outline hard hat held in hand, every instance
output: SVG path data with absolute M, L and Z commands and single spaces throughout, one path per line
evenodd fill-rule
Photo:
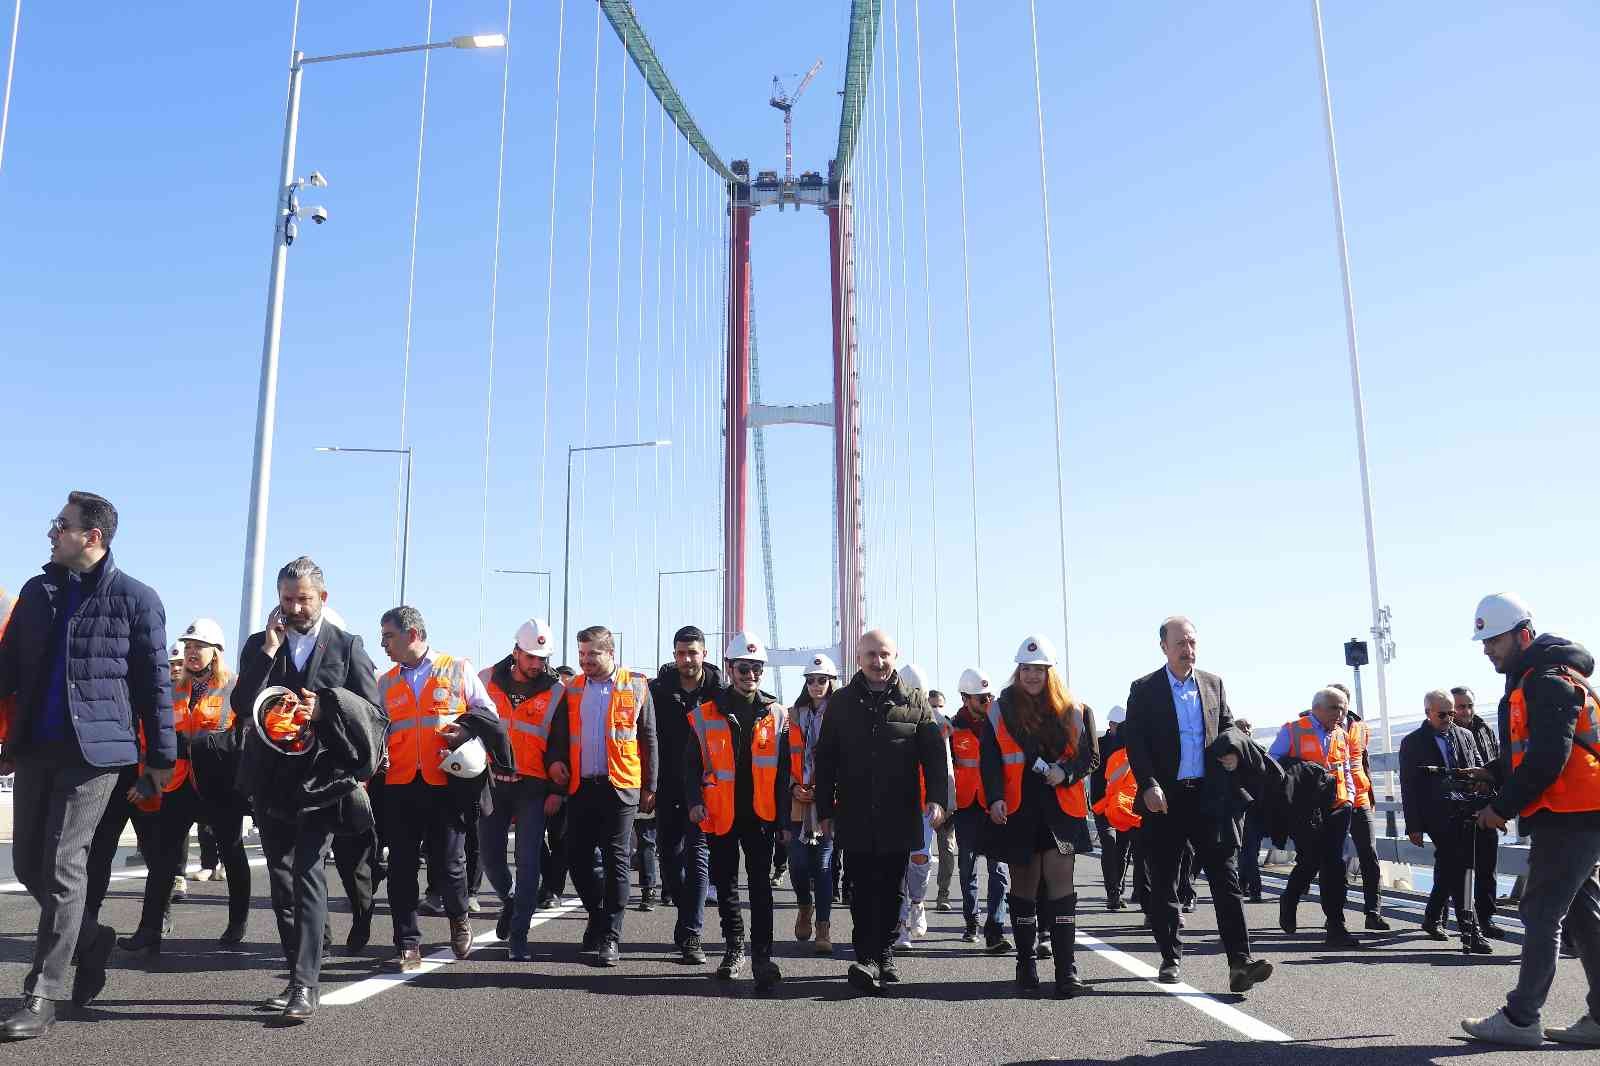
M 537 618 L 531 618 L 519 627 L 516 634 L 516 645 L 523 653 L 548 659 L 553 654 L 555 647 L 552 628 L 545 620 Z
M 768 662 L 767 648 L 756 636 L 746 630 L 733 635 L 728 644 L 724 658 L 727 663 L 737 660 L 757 662 L 764 664 Z
M 898 675 L 901 681 L 909 688 L 927 691 L 928 686 L 920 668 L 914 664 L 907 663 L 898 668 Z
M 992 695 L 993 691 L 992 684 L 988 676 L 982 671 L 975 668 L 968 668 L 963 671 L 959 681 L 959 690 L 962 694 L 975 696 Z
M 487 767 L 488 763 L 487 751 L 481 739 L 475 735 L 447 754 L 440 764 L 441 770 L 456 777 L 470 779 L 481 775 Z
M 1473 640 L 1481 641 L 1490 639 L 1511 631 L 1521 625 L 1532 621 L 1531 611 L 1519 597 L 1509 593 L 1487 595 L 1479 602 L 1475 614 Z
M 282 686 L 268 686 L 257 695 L 252 708 L 252 720 L 259 736 L 270 748 L 284 755 L 303 755 L 311 748 L 310 710 L 300 703 L 292 690 Z
M 193 641 L 213 646 L 219 649 L 224 649 L 224 635 L 220 623 L 213 619 L 201 617 L 193 621 L 178 638 L 179 642 Z
M 821 676 L 836 679 L 838 678 L 838 671 L 835 663 L 828 655 L 820 653 L 814 656 L 803 672 L 808 677 Z
M 1020 645 L 1014 661 L 1018 665 L 1032 665 L 1055 666 L 1057 661 L 1056 651 L 1052 643 L 1043 635 L 1030 635 L 1024 639 Z

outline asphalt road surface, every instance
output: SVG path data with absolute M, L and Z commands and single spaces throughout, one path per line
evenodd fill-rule
M 285 1028 L 256 1005 L 287 981 L 259 866 L 248 937 L 239 950 L 222 949 L 214 941 L 226 922 L 226 886 L 192 881 L 158 965 L 147 968 L 118 956 L 103 998 L 38 1042 L 0 1046 L 0 1061 L 68 1064 L 403 1064 L 560 1062 L 658 1064 L 835 1062 L 892 1063 L 1085 1061 L 1294 1066 L 1389 1066 L 1489 1055 L 1493 1063 L 1600 1061 L 1593 1049 L 1497 1050 L 1465 1041 L 1458 1019 L 1496 1010 L 1515 977 L 1516 943 L 1498 942 L 1496 957 L 1470 957 L 1420 936 L 1412 912 L 1393 910 L 1394 934 L 1371 934 L 1363 950 L 1324 951 L 1318 905 L 1303 903 L 1299 935 L 1278 931 L 1276 900 L 1247 907 L 1256 954 L 1278 967 L 1272 980 L 1243 997 L 1231 995 L 1207 895 L 1188 920 L 1184 986 L 1154 984 L 1158 955 L 1137 911 L 1106 912 L 1095 858 L 1080 861 L 1080 970 L 1092 991 L 1072 1001 L 1017 999 L 1012 986 L 1013 962 L 960 942 L 961 915 L 929 912 L 930 931 L 899 963 L 904 982 L 886 996 L 862 997 L 845 984 L 850 924 L 846 908 L 834 910 L 835 957 L 821 960 L 792 938 L 794 901 L 787 884 L 777 892 L 778 958 L 785 978 L 774 996 L 756 997 L 749 979 L 726 986 L 711 975 L 721 945 L 715 912 L 708 913 L 706 967 L 683 967 L 671 951 L 672 912 L 628 913 L 622 965 L 602 971 L 577 960 L 582 914 L 571 906 L 540 914 L 533 932 L 534 961 L 513 964 L 492 934 L 492 912 L 474 923 L 479 943 L 467 961 L 450 959 L 445 918 L 424 918 L 425 948 L 438 962 L 405 981 L 388 971 L 390 921 L 381 898 L 372 947 L 356 955 L 341 949 L 350 919 L 333 869 L 335 959 L 323 969 L 323 1009 L 307 1025 Z M 37 909 L 14 882 L 0 887 L 0 984 L 19 990 L 32 949 Z M 1568 1025 L 1583 1013 L 1584 980 L 1577 961 L 1562 960 L 1545 1022 Z M 103 918 L 125 934 L 136 924 L 142 880 L 119 863 Z

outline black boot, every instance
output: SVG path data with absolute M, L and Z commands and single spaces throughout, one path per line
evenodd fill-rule
M 1037 935 L 1037 905 L 1035 900 L 1009 896 L 1017 956 L 1015 980 L 1019 993 L 1026 997 L 1038 997 L 1040 990 L 1040 983 L 1037 970 L 1035 950 Z
M 1079 979 L 1075 959 L 1075 919 L 1078 895 L 1072 894 L 1051 900 L 1050 907 L 1052 918 L 1054 949 L 1055 991 L 1060 998 L 1070 998 L 1085 991 L 1088 987 Z
M 1050 908 L 1050 902 L 1046 900 L 1036 900 L 1037 912 L 1037 934 L 1035 948 L 1035 957 L 1042 960 L 1052 958 L 1053 953 L 1051 945 L 1053 929 Z

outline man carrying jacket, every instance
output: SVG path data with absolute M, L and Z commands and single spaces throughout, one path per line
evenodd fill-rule
M 727 981 L 743 975 L 746 956 L 745 928 L 738 889 L 739 856 L 742 850 L 750 894 L 752 970 L 758 992 L 769 992 L 782 977 L 773 958 L 773 901 L 770 866 L 780 811 L 787 817 L 788 759 L 779 757 L 787 729 L 785 710 L 758 686 L 768 658 L 763 643 L 745 631 L 731 637 L 724 659 L 732 684 L 699 706 L 690 718 L 693 735 L 685 747 L 681 764 L 683 793 L 690 805 L 689 816 L 706 834 L 725 948 L 716 976 Z
M 705 636 L 700 628 L 691 625 L 680 628 L 673 636 L 673 662 L 661 666 L 658 676 L 649 685 L 664 768 L 656 803 L 658 854 L 665 898 L 676 905 L 678 915 L 674 929 L 674 942 L 685 964 L 705 964 L 706 959 L 701 940 L 709 874 L 709 853 L 704 835 L 697 824 L 689 818 L 680 768 L 685 750 L 693 737 L 688 718 L 699 705 L 715 698 L 725 682 L 718 669 L 705 659 Z
M 93 835 L 123 769 L 139 761 L 136 727 L 146 736 L 146 787 L 161 788 L 170 777 L 177 755 L 163 606 L 155 591 L 118 570 L 109 548 L 117 529 L 117 511 L 103 496 L 74 491 L 48 527 L 51 557 L 43 572 L 23 585 L 0 645 L 0 701 L 13 701 L 13 715 L 0 758 L 0 774 L 15 773 L 13 862 L 16 876 L 41 907 L 32 965 L 25 977 L 20 1007 L 0 1025 L 0 1040 L 24 1040 L 48 1034 L 62 1001 L 85 1002 L 103 988 L 105 967 L 116 933 L 102 924 L 82 950 L 77 973 L 69 987 L 67 973 L 78 944 L 86 896 L 88 855 Z
M 1499 707 L 1499 735 L 1504 741 L 1499 762 L 1478 775 L 1498 787 L 1494 799 L 1478 813 L 1477 826 L 1501 831 L 1514 816 L 1522 833 L 1531 837 L 1527 874 L 1520 909 L 1525 932 L 1517 984 L 1503 1008 L 1488 1018 L 1463 1020 L 1463 1029 L 1475 1039 L 1534 1048 L 1544 1039 L 1600 1047 L 1600 885 L 1595 872 L 1600 860 L 1600 706 L 1587 680 L 1594 670 L 1594 657 L 1579 644 L 1553 635 L 1536 635 L 1528 606 L 1515 596 L 1496 593 L 1478 603 L 1473 639 L 1483 642 L 1484 654 L 1506 679 L 1506 691 Z M 1588 977 L 1587 1013 L 1571 1027 L 1540 1029 L 1540 1013 L 1554 979 L 1563 921 Z
M 924 816 L 936 830 L 952 802 L 953 784 L 941 731 L 922 692 L 903 683 L 895 668 L 897 647 L 888 634 L 875 628 L 862 635 L 857 646 L 858 671 L 850 683 L 831 698 L 816 752 L 816 801 L 821 833 L 833 833 L 837 848 L 843 849 L 852 880 L 852 939 L 856 958 L 846 974 L 852 986 L 871 993 L 900 981 L 890 946 L 900 911 L 903 877 L 912 851 L 922 847 Z M 925 809 L 919 802 L 925 784 L 927 799 Z

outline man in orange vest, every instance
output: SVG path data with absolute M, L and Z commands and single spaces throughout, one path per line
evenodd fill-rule
M 746 958 L 746 933 L 738 890 L 739 855 L 742 850 L 751 899 L 751 940 L 752 970 L 758 992 L 769 992 L 782 977 L 773 958 L 773 903 L 770 864 L 780 811 L 788 817 L 789 760 L 779 758 L 787 726 L 784 708 L 758 687 L 768 659 L 765 645 L 751 633 L 739 632 L 731 638 L 724 658 L 731 684 L 700 705 L 689 717 L 693 735 L 685 748 L 682 767 L 685 800 L 690 804 L 689 816 L 706 835 L 725 948 L 716 976 L 727 981 L 743 975 Z
M 629 885 L 632 825 L 637 812 L 654 810 L 659 767 L 654 710 L 646 674 L 616 666 L 614 634 L 605 626 L 590 626 L 577 633 L 580 672 L 565 685 L 559 709 L 553 719 L 545 756 L 546 775 L 556 788 L 568 791 L 567 853 L 570 875 L 589 916 L 580 951 L 603 967 L 617 966 Z M 602 861 L 601 878 L 597 880 L 593 856 L 598 847 Z
M 1333 780 L 1333 797 L 1316 833 L 1296 831 L 1296 862 L 1279 902 L 1281 927 L 1288 933 L 1297 932 L 1297 905 L 1318 872 L 1321 904 L 1326 919 L 1325 944 L 1335 948 L 1360 947 L 1360 942 L 1347 931 L 1344 913 L 1347 885 L 1344 864 L 1344 841 L 1348 838 L 1354 794 L 1347 737 L 1339 723 L 1347 711 L 1346 695 L 1337 688 L 1323 688 L 1314 695 L 1311 710 L 1284 725 L 1268 752 L 1274 759 L 1293 759 L 1324 766 Z
M 1536 635 L 1528 606 L 1515 596 L 1497 593 L 1479 602 L 1473 639 L 1483 642 L 1484 654 L 1506 679 L 1506 691 L 1499 708 L 1500 760 L 1478 775 L 1497 786 L 1496 795 L 1477 817 L 1479 827 L 1501 830 L 1515 816 L 1521 833 L 1532 837 L 1520 910 L 1525 932 L 1517 984 L 1501 1010 L 1487 1018 L 1463 1020 L 1463 1029 L 1475 1039 L 1534 1048 L 1545 1039 L 1600 1047 L 1600 885 L 1595 871 L 1600 859 L 1600 705 L 1587 679 L 1592 675 L 1596 660 L 1583 646 L 1551 634 Z M 1574 1026 L 1541 1030 L 1540 1014 L 1554 979 L 1563 924 L 1580 956 L 1588 979 L 1587 1012 Z
M 555 709 L 560 703 L 561 684 L 548 662 L 554 650 L 553 631 L 544 619 L 533 618 L 519 626 L 511 653 L 479 675 L 506 726 L 514 763 L 511 767 L 492 767 L 493 809 L 479 820 L 480 852 L 484 873 L 501 899 L 501 912 L 496 925 L 496 935 L 508 943 L 508 955 L 514 962 L 531 959 L 527 936 L 539 897 L 540 865 L 547 810 L 553 812 L 561 798 L 550 795 L 544 764 L 544 754 Z M 516 826 L 516 872 L 514 881 L 506 860 L 507 835 L 513 820 Z
M 980 740 L 995 693 L 988 675 L 976 668 L 966 668 L 959 679 L 960 708 L 952 720 L 948 739 L 955 783 L 955 805 L 952 817 L 958 846 L 958 862 L 965 929 L 961 940 L 970 944 L 978 941 L 978 886 L 977 863 L 981 856 L 987 863 L 987 902 L 984 926 L 986 949 L 990 954 L 1003 955 L 1013 950 L 1004 933 L 1009 916 L 1006 899 L 1011 888 L 1008 866 L 994 857 L 982 854 L 988 811 L 981 778 Z
M 1351 817 L 1350 838 L 1356 851 L 1363 882 L 1364 928 L 1371 931 L 1391 931 L 1391 926 L 1381 913 L 1381 869 L 1375 848 L 1374 793 L 1371 781 L 1369 752 L 1371 739 L 1371 728 L 1349 703 L 1354 697 L 1351 689 L 1342 682 L 1333 682 L 1328 685 L 1345 694 L 1347 701 L 1346 717 L 1341 723 L 1346 733 L 1354 796 Z
M 468 662 L 430 649 L 424 618 L 416 608 L 402 605 L 385 612 L 380 621 L 383 648 L 396 665 L 377 682 L 388 719 L 387 768 L 384 777 L 386 843 L 389 849 L 389 894 L 398 969 L 415 973 L 422 965 L 418 919 L 418 873 L 422 849 L 427 848 L 429 869 L 440 891 L 451 932 L 450 949 L 458 960 L 470 954 L 472 935 L 467 899 L 466 836 L 474 828 L 488 775 L 467 782 L 450 774 L 441 766 L 453 750 L 474 737 L 483 743 L 494 763 L 504 769 L 512 764 L 499 711 Z

